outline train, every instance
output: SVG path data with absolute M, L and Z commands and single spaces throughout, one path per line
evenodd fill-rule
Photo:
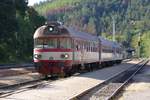
M 60 75 L 70 75 L 78 71 L 85 70 L 90 71 L 94 69 L 95 67 L 98 68 L 104 67 L 110 65 L 112 65 L 116 63 L 120 63 L 123 59 L 123 50 L 122 46 L 118 43 L 116 42 L 110 41 L 100 36 L 91 35 L 91 34 L 84 32 L 78 31 L 78 30 L 68 26 L 66 26 L 58 22 L 49 22 L 44 25 L 38 28 L 35 32 L 33 37 L 34 39 L 34 45 L 33 56 L 35 68 L 37 71 L 43 75 L 47 76 Z

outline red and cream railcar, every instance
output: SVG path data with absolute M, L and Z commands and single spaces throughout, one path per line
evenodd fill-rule
M 37 29 L 34 35 L 34 61 L 36 69 L 41 73 L 45 75 L 50 75 L 62 73 L 69 73 L 77 69 L 78 68 L 80 68 L 76 66 L 83 66 L 84 64 L 95 63 L 99 63 L 100 59 L 99 52 L 99 42 L 97 37 L 83 32 L 79 32 L 70 28 L 68 28 L 58 23 L 52 22 L 53 23 L 49 23 Z
M 34 61 L 36 69 L 42 74 L 45 75 L 51 75 L 58 74 L 62 73 L 69 74 L 75 71 L 77 71 L 81 69 L 86 69 L 91 70 L 91 68 L 95 67 L 95 65 L 99 66 L 99 64 L 104 65 L 106 64 L 111 65 L 116 62 L 120 63 L 123 58 L 121 46 L 117 43 L 107 40 L 101 37 L 94 36 L 87 33 L 81 32 L 78 31 L 60 24 L 56 22 L 52 22 L 40 27 L 36 30 L 36 31 L 34 35 Z

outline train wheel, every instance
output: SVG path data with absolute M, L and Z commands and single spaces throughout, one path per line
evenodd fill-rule
M 101 69 L 102 67 L 101 63 L 98 63 L 98 69 Z
M 95 63 L 96 70 L 97 69 L 99 69 L 99 63 Z
M 44 75 L 44 77 L 47 81 L 48 79 L 48 75 Z
M 101 64 L 103 69 L 106 65 L 105 62 L 102 62 Z
M 72 72 L 71 71 L 66 73 L 67 77 L 68 77 L 72 76 Z
M 72 75 L 76 73 L 78 71 L 77 66 L 78 65 L 74 65 L 74 67 L 73 65 L 70 73 L 72 74 Z
M 64 78 L 66 76 L 65 72 L 61 72 L 59 75 L 60 78 Z
M 88 63 L 86 66 L 86 69 L 89 73 L 91 70 L 90 65 Z
M 80 66 L 80 71 L 83 73 L 87 72 L 86 71 L 86 65 L 84 64 Z

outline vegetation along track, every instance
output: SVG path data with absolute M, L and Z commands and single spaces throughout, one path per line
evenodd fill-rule
M 102 83 L 98 84 L 97 86 L 93 87 L 92 88 L 87 90 L 71 99 L 72 100 L 89 100 L 87 99 L 94 100 L 110 100 L 114 98 L 112 97 L 115 97 L 119 91 L 120 90 L 124 87 L 122 86 L 125 86 L 134 75 L 146 65 L 144 64 L 147 64 L 149 60 L 144 60 L 140 62 L 132 67 L 131 67 L 124 71 L 120 72 L 108 79 Z

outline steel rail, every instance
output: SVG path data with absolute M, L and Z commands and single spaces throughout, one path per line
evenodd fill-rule
M 35 65 L 32 63 L 26 63 L 24 64 L 0 64 L 0 69 L 4 69 L 15 68 L 24 68 L 33 67 Z
M 89 92 L 93 91 L 97 91 L 97 88 L 101 88 L 100 89 L 107 85 L 108 84 L 115 80 L 121 75 L 123 74 L 121 73 L 126 73 L 129 69 L 130 71 L 132 67 L 133 68 L 137 67 L 145 61 L 146 60 L 143 60 L 141 61 L 135 65 L 134 65 L 131 67 L 125 70 L 115 74 L 115 75 L 112 76 L 107 79 L 103 82 L 93 87 L 92 87 L 89 89 L 85 91 L 80 94 L 75 96 L 75 97 L 69 99 L 72 100 L 79 100 L 85 96 L 85 95 L 90 94 L 91 96 L 91 93 Z
M 107 100 L 112 100 L 119 92 L 132 78 L 146 65 L 149 61 L 149 60 L 146 61 L 141 65 L 139 67 L 127 80 L 126 79 L 124 83 L 122 83 L 122 85 L 116 89 L 117 90 L 113 92 L 112 95 L 107 98 Z
M 42 81 L 46 79 L 44 78 L 40 79 L 39 79 L 26 82 L 21 83 L 8 86 L 4 86 L 0 87 L 0 98 L 2 98 L 13 94 L 25 91 L 30 88 L 35 87 L 41 84 L 43 84 L 43 82 Z M 126 70 L 121 72 L 120 72 L 116 74 L 110 78 L 106 79 L 106 81 L 102 82 L 103 83 L 99 84 L 95 87 L 93 88 L 97 88 L 97 87 L 106 85 L 108 82 L 116 78 L 116 76 L 120 75 L 121 74 L 126 71 Z M 70 100 L 77 100 L 82 96 L 92 90 L 94 89 L 92 88 L 88 90 L 79 95 L 78 95 L 75 97 Z M 18 87 L 22 87 L 26 85 L 31 85 L 24 88 L 20 88 Z M 143 62 L 142 60 L 141 62 L 133 66 L 137 66 L 139 64 Z M 127 71 L 129 69 L 132 67 L 128 68 Z M 10 92 L 9 90 L 10 88 Z M 19 90 L 16 90 L 17 89 Z M 9 91 L 6 91 L 7 90 Z
M 0 89 L 0 98 L 2 98 L 13 94 L 18 93 L 18 91 L 22 92 L 29 88 L 32 88 L 37 86 L 44 83 L 42 82 L 46 79 L 44 78 L 40 78 L 40 79 L 29 81 L 15 84 L 6 86 L 1 86 Z

